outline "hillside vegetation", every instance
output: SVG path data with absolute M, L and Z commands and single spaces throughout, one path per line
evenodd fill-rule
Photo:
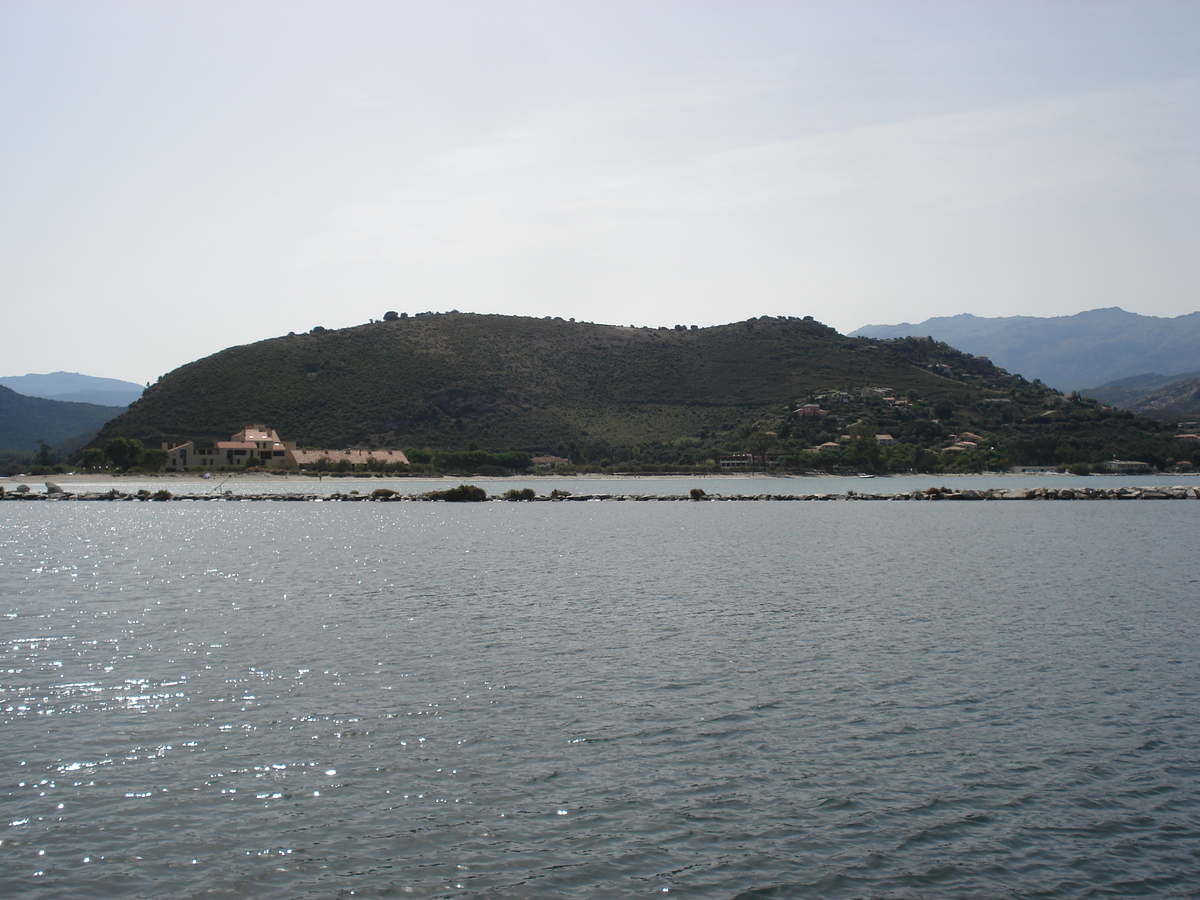
M 88 403 L 59 401 L 22 395 L 4 386 L 0 386 L 0 451 L 16 451 L 22 453 L 31 453 L 37 450 L 40 442 L 70 450 L 82 445 L 103 424 L 121 412 L 121 408 L 96 405 Z
M 146 442 L 223 439 L 247 423 L 264 422 L 301 446 L 412 445 L 459 449 L 475 444 L 495 448 L 536 450 L 596 440 L 617 444 L 670 440 L 730 429 L 772 415 L 821 391 L 883 385 L 900 395 L 961 402 L 987 394 L 1005 396 L 1023 383 L 987 364 L 926 341 L 888 343 L 847 338 L 811 319 L 765 318 L 697 330 L 646 329 L 519 317 L 451 313 L 422 315 L 321 333 L 295 334 L 229 349 L 177 369 L 149 388 L 138 402 L 104 429 L 100 440 L 122 435 Z M 961 376 L 951 379 L 927 367 L 948 362 Z
M 703 329 L 649 329 L 520 317 L 431 313 L 338 330 L 316 329 L 222 351 L 170 373 L 99 434 L 96 447 L 118 438 L 137 439 L 150 448 L 166 442 L 221 440 L 250 423 L 264 424 L 308 448 L 404 447 L 417 471 L 513 469 L 502 452 L 527 456 L 551 453 L 565 466 L 596 471 L 713 471 L 721 454 L 754 452 L 757 465 L 796 471 L 974 471 L 1017 465 L 1074 465 L 1082 471 L 1116 456 L 1145 460 L 1160 469 L 1193 458 L 1162 424 L 1060 393 L 925 337 L 884 340 L 849 338 L 811 319 L 763 318 Z M 799 417 L 796 408 L 817 399 L 827 414 L 819 418 Z

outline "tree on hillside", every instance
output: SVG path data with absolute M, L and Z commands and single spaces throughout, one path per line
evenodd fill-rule
M 158 472 L 164 467 L 168 459 L 169 455 L 167 451 L 157 448 L 150 448 L 142 451 L 139 457 L 138 464 L 143 470 Z
M 746 449 L 758 460 L 764 472 L 767 467 L 767 453 L 776 440 L 774 436 L 761 431 L 751 433 L 746 439 L 745 443 Z
M 103 449 L 99 448 L 89 448 L 83 451 L 82 464 L 85 469 L 89 471 L 93 471 L 105 467 L 107 459 L 106 455 Z
M 136 464 L 139 460 L 143 450 L 143 446 L 140 440 L 130 438 L 118 437 L 110 440 L 104 445 L 104 453 L 118 471 L 123 471 Z
M 867 470 L 872 471 L 878 467 L 882 454 L 876 435 L 874 426 L 867 423 L 859 423 L 850 430 L 851 439 L 846 446 L 844 453 L 848 462 L 862 467 Z

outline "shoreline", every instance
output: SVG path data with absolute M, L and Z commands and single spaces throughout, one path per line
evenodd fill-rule
M 0 486 L 53 482 L 59 485 L 104 482 L 118 486 L 124 483 L 162 482 L 164 486 L 193 484 L 208 489 L 223 483 L 260 483 L 265 482 L 362 485 L 397 482 L 419 485 L 443 482 L 463 483 L 473 480 L 493 482 L 534 484 L 550 480 L 606 483 L 648 480 L 683 481 L 722 479 L 770 482 L 860 478 L 864 481 L 882 479 L 893 482 L 908 479 L 1017 478 L 1090 479 L 1125 478 L 1130 476 L 1119 473 L 1100 473 L 1084 476 L 1063 472 L 917 473 L 881 474 L 867 477 L 826 473 L 795 473 L 727 472 L 690 474 L 656 473 L 607 474 L 597 473 L 565 474 L 555 473 L 500 476 L 478 474 L 460 475 L 374 475 L 370 474 L 318 475 L 264 472 L 215 474 L 209 480 L 192 473 L 155 473 L 119 474 L 79 472 L 40 476 L 0 476 Z M 1163 473 L 1139 477 L 1196 479 L 1200 473 Z
M 369 493 L 351 492 L 322 495 L 296 493 L 216 494 L 175 494 L 164 489 L 154 492 L 144 489 L 134 493 L 112 489 L 106 492 L 69 492 L 3 491 L 0 502 L 66 501 L 95 502 L 364 502 L 378 503 L 409 502 L 788 502 L 815 501 L 986 501 L 1047 500 L 1069 501 L 1084 500 L 1200 500 L 1200 487 L 1175 486 L 1161 488 L 1126 486 L 1110 489 L 1087 487 L 1078 489 L 1062 488 L 951 490 L 943 487 L 890 494 L 861 493 L 852 490 L 840 493 L 794 494 L 708 494 L 699 488 L 688 494 L 576 494 L 561 492 L 530 497 L 483 496 L 477 499 L 448 499 L 433 492 L 406 495 L 385 488 Z

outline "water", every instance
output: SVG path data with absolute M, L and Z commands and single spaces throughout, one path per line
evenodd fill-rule
M 1200 896 L 1200 502 L 1045 504 L 2 504 L 0 523 L 0 876 L 5 897 L 627 897 L 987 897 Z

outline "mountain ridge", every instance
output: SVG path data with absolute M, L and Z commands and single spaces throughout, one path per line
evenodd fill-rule
M 106 425 L 98 441 L 121 435 L 146 442 L 224 439 L 246 424 L 261 423 L 275 428 L 283 439 L 314 447 L 427 445 L 455 449 L 474 443 L 497 449 L 540 449 L 588 441 L 630 444 L 677 439 L 727 430 L 774 415 L 820 391 L 881 385 L 931 401 L 970 402 L 988 392 L 999 397 L 1025 381 L 950 348 L 925 341 L 884 342 L 846 337 L 810 318 L 764 317 L 701 329 L 652 329 L 523 317 L 450 312 L 423 314 L 332 331 L 317 329 L 227 349 L 169 372 L 126 412 Z
M 0 384 L 0 450 L 8 451 L 31 452 L 38 450 L 39 440 L 69 452 L 83 445 L 107 422 L 122 412 L 124 408 L 24 396 Z
M 1020 316 L 988 318 L 966 313 L 895 325 L 867 325 L 850 333 L 855 337 L 890 338 L 909 335 L 934 337 L 968 353 L 985 355 L 1001 366 L 1064 391 L 1081 390 L 1154 371 L 1183 372 L 1200 369 L 1200 311 L 1174 317 L 1143 316 L 1114 306 L 1085 311 L 1071 316 L 1047 317 Z
M 126 407 L 140 397 L 144 389 L 141 385 L 117 379 L 85 375 L 62 371 L 50 373 L 0 377 L 0 386 L 5 386 L 19 394 L 26 396 L 70 402 L 80 402 L 103 406 Z

